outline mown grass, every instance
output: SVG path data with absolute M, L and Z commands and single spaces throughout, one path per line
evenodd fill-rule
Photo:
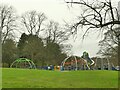
M 0 90 L 2 89 L 2 69 L 0 67 Z
M 118 71 L 99 71 L 95 70 L 91 71 L 90 70 L 82 71 L 62 71 L 64 72 L 56 71 L 52 71 L 40 70 L 22 69 L 15 69 L 6 68 L 2 69 L 2 88 L 117 88 L 118 86 Z

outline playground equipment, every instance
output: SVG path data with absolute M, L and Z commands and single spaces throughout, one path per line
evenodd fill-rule
M 65 70 L 81 70 L 86 69 L 84 70 L 89 69 L 91 68 L 89 66 L 87 60 L 84 59 L 80 57 L 76 56 L 70 56 L 66 58 L 62 61 L 61 65 L 64 69 Z
M 74 69 L 75 70 L 77 70 L 77 66 L 78 68 L 77 64 L 77 60 L 75 56 L 70 56 L 66 58 L 62 61 L 61 66 L 62 67 L 67 70 L 68 69 L 69 71 L 72 66 Z M 71 60 L 71 58 L 72 58 L 72 59 Z M 67 62 L 68 61 L 70 62 Z M 74 62 L 74 63 L 73 64 L 73 62 Z M 66 66 L 65 67 L 65 65 L 66 65 Z
M 107 58 L 102 58 L 98 57 L 97 59 L 96 57 L 97 69 L 100 70 L 111 70 L 112 68 L 112 66 L 109 59 Z
M 36 67 L 32 60 L 26 59 L 28 58 L 20 58 L 18 59 L 17 59 L 12 63 L 10 67 L 13 68 L 13 67 L 16 68 L 25 68 L 36 69 Z
M 80 57 L 76 56 L 70 56 L 66 58 L 62 61 L 61 65 L 62 67 L 62 71 L 63 69 L 66 70 L 84 70 L 89 69 L 104 70 L 113 70 L 113 67 L 114 67 L 115 70 L 120 70 L 119 68 L 120 68 L 120 67 L 115 67 L 113 66 L 115 65 L 112 65 L 109 59 L 107 58 L 96 57 L 91 59 L 94 61 L 94 65 L 89 65 L 89 63 L 87 62 L 88 61 Z

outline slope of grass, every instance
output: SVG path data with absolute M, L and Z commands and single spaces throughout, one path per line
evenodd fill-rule
M 66 71 L 62 72 L 58 71 L 51 71 L 39 70 L 21 69 L 9 69 L 6 68 L 2 69 L 2 87 L 5 88 L 117 88 L 118 86 L 118 72 L 116 71 L 92 71 L 88 70 L 84 71 Z

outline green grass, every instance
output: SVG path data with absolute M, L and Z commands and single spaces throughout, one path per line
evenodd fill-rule
M 2 89 L 2 69 L 0 67 L 0 90 Z
M 118 86 L 118 71 L 99 71 L 95 70 L 91 71 L 89 70 L 83 71 L 71 71 L 65 72 L 67 71 L 62 72 L 58 71 L 51 71 L 39 70 L 21 69 L 11 69 L 5 68 L 3 69 L 2 70 L 2 87 L 5 88 L 117 88 Z

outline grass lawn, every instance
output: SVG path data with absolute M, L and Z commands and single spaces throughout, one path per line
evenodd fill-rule
M 22 69 L 15 69 L 3 68 L 2 71 L 2 88 L 117 88 L 118 86 L 118 71 L 99 71 L 95 70 L 91 71 L 90 70 L 80 71 L 62 71 L 64 72 L 56 71 L 52 71 L 40 70 Z

